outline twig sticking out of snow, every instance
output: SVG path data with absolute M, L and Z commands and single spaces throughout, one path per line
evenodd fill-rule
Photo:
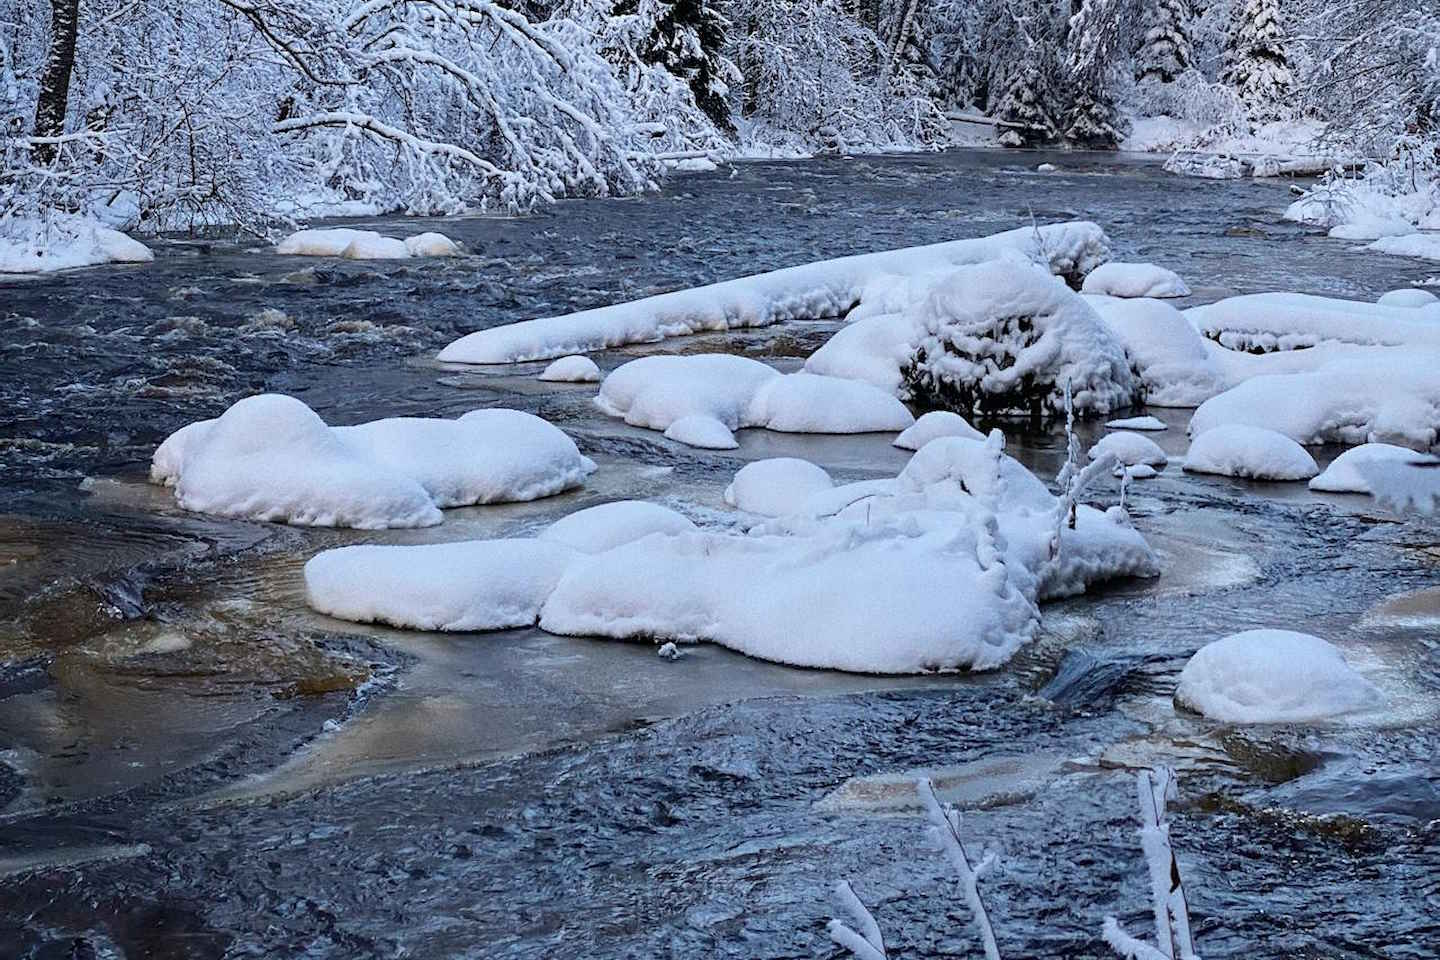
M 996 858 L 990 853 L 977 866 L 972 866 L 959 834 L 960 813 L 952 808 L 942 808 L 935 794 L 932 783 L 927 777 L 917 782 L 917 788 L 946 855 L 959 876 L 963 893 L 972 913 L 981 938 L 987 960 L 1001 960 L 992 926 L 978 888 L 978 880 L 993 867 Z
M 1145 854 L 1150 874 L 1158 950 L 1128 935 L 1113 917 L 1106 918 L 1102 932 L 1107 942 L 1120 956 L 1133 960 L 1152 960 L 1157 957 L 1167 960 L 1197 960 L 1190 928 L 1187 902 L 1170 838 L 1165 802 L 1176 797 L 1176 781 L 1173 769 L 1162 767 L 1156 770 L 1142 770 L 1137 775 L 1141 845 Z
M 873 916 L 859 899 L 848 881 L 842 880 L 836 883 L 834 890 L 835 899 L 861 930 L 860 934 L 839 919 L 832 919 L 827 926 L 828 933 L 834 942 L 850 951 L 858 960 L 889 960 L 880 929 Z

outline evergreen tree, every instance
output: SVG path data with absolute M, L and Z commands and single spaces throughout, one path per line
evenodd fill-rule
M 1228 40 L 1222 79 L 1234 89 L 1254 120 L 1260 122 L 1281 119 L 1289 114 L 1288 106 L 1294 82 L 1284 44 L 1284 32 L 1280 24 L 1278 0 L 1238 0 Z
M 1046 107 L 1048 92 L 1044 72 L 1039 62 L 1032 58 L 1014 77 L 995 112 L 998 120 L 1027 125 L 1023 128 L 1004 127 L 998 141 L 1004 146 L 1015 147 L 1034 146 L 1055 141 L 1058 136 L 1055 122 Z
M 723 53 L 730 24 L 722 13 L 716 0 L 620 0 L 615 7 L 616 15 L 632 15 L 644 7 L 653 9 L 654 27 L 649 44 L 641 53 L 645 60 L 686 81 L 693 93 L 697 106 L 719 126 L 725 129 L 732 129 L 729 106 L 729 87 L 741 79 L 738 69 Z
M 1093 149 L 1114 148 L 1121 139 L 1116 124 L 1117 113 L 1110 80 L 1121 51 L 1129 47 L 1126 38 L 1133 35 L 1135 5 L 1117 0 L 1076 0 L 1074 13 L 1069 20 L 1066 67 L 1074 98 L 1065 113 L 1065 139 L 1075 145 Z
M 1144 32 L 1135 57 L 1135 76 L 1138 81 L 1172 82 L 1194 64 L 1190 34 L 1190 0 L 1146 0 L 1141 25 Z
M 1089 149 L 1114 149 L 1122 138 L 1117 126 L 1117 114 L 1113 102 L 1104 94 L 1082 89 L 1066 112 L 1064 138 L 1071 145 Z

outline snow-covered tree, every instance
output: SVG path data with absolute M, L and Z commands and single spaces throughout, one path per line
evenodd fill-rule
M 651 24 L 651 32 L 641 49 L 646 62 L 660 66 L 689 85 L 696 103 L 713 122 L 723 128 L 731 128 L 729 92 L 740 79 L 736 66 L 724 55 L 730 23 L 721 11 L 717 0 L 619 0 L 613 11 L 616 16 L 637 15 L 642 22 Z
M 1189 0 L 1145 0 L 1139 20 L 1143 32 L 1140 44 L 1135 54 L 1135 76 L 1138 81 L 1147 82 L 1171 83 L 1193 66 L 1194 59 L 1190 40 L 1190 23 L 1191 13 Z
M 1003 97 L 995 108 L 994 115 L 997 119 L 1020 126 L 1002 127 L 999 141 L 1002 145 L 1013 147 L 1035 146 L 1055 141 L 1059 135 L 1056 122 L 1050 111 L 1052 96 L 1047 82 L 1042 58 L 1038 57 L 1024 65 L 1013 77 Z
M 1087 89 L 1080 89 L 1065 114 L 1065 127 L 1063 135 L 1066 142 L 1087 149 L 1115 149 L 1123 135 L 1119 128 L 1117 112 L 1113 101 L 1102 92 L 1098 93 Z
M 1071 143 L 1089 148 L 1114 148 L 1120 140 L 1111 76 L 1133 33 L 1136 7 L 1132 0 L 1079 0 L 1076 11 L 1070 19 L 1067 41 L 1067 76 L 1073 96 L 1064 116 L 1064 137 Z
M 1290 115 L 1295 82 L 1286 48 L 1285 33 L 1280 21 L 1279 0 L 1238 0 L 1235 7 L 1222 76 L 1225 82 L 1233 87 L 1255 121 L 1263 122 L 1285 118 Z

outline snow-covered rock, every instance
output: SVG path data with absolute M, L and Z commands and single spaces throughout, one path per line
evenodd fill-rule
M 634 425 L 663 431 L 681 443 L 694 436 L 709 445 L 734 446 L 709 423 L 690 419 L 697 417 L 715 421 L 730 431 L 746 427 L 761 427 L 784 432 L 849 433 L 904 430 L 915 420 L 897 398 L 868 384 L 802 372 L 784 375 L 757 360 L 726 354 L 649 356 L 625 363 L 604 379 L 596 403 L 603 411 Z M 671 428 L 684 419 L 691 421 L 672 432 Z
M 329 257 L 339 257 L 355 240 L 378 240 L 383 238 L 376 231 L 365 231 L 347 228 L 326 229 L 307 229 L 294 232 L 275 245 L 274 252 L 281 255 Z
M 1313 457 L 1291 438 L 1272 430 L 1236 424 L 1213 427 L 1198 434 L 1192 441 L 1183 466 L 1185 471 L 1264 480 L 1279 481 L 1309 479 L 1319 472 Z
M 571 355 L 557 359 L 550 363 L 538 377 L 539 381 L 581 383 L 601 381 L 601 374 L 597 364 L 591 358 L 581 355 Z
M 183 509 L 222 516 L 308 525 L 373 528 L 429 526 L 441 522 L 441 513 L 419 481 L 376 462 L 346 445 L 306 404 L 287 396 L 268 394 L 241 399 L 205 429 L 194 429 L 182 443 L 183 454 L 174 485 L 176 500 Z
M 1153 264 L 1112 261 L 1101 265 L 1087 275 L 1081 288 L 1083 293 L 1110 296 L 1121 298 L 1168 298 L 1189 296 L 1192 292 L 1178 274 L 1171 270 Z
M 1426 450 L 1436 445 L 1440 414 L 1440 349 L 1342 349 L 1334 352 L 1318 347 L 1274 358 L 1292 357 L 1315 368 L 1295 373 L 1279 373 L 1253 377 L 1202 404 L 1191 419 L 1191 434 L 1198 435 L 1224 424 L 1245 424 L 1279 431 L 1301 444 L 1391 442 Z M 1247 360 L 1268 361 L 1272 357 L 1252 357 Z
M 984 441 L 985 435 L 971 425 L 964 417 L 950 411 L 931 411 L 918 418 L 913 425 L 903 431 L 893 442 L 893 446 L 902 449 L 917 451 L 933 440 L 941 437 L 954 436 Z
M 581 485 L 595 466 L 563 431 L 539 417 L 519 411 L 500 409 L 475 410 L 456 420 L 429 418 L 391 418 L 333 430 L 352 449 L 380 464 L 417 479 L 441 508 L 490 503 L 527 501 L 550 496 Z
M 1105 426 L 1109 429 L 1156 432 L 1168 430 L 1167 423 L 1153 416 L 1142 416 L 1106 421 Z
M 1327 343 L 1373 346 L 1402 346 L 1440 348 L 1440 325 L 1428 322 L 1426 316 L 1408 308 L 1301 294 L 1279 292 L 1236 296 L 1184 311 L 1184 315 L 1202 335 L 1230 351 L 1258 353 L 1301 349 Z
M 42 273 L 107 263 L 144 263 L 153 261 L 155 255 L 147 246 L 118 231 L 78 217 L 60 216 L 46 223 L 18 217 L 5 223 L 0 238 L 0 273 Z
M 560 543 L 543 540 L 490 540 L 405 546 L 359 545 L 324 551 L 309 561 L 303 570 L 308 604 L 318 611 L 354 622 L 375 622 L 422 630 L 483 631 L 535 625 L 541 606 L 575 556 L 575 550 Z
M 806 460 L 795 458 L 773 458 L 753 462 L 741 468 L 724 492 L 724 502 L 741 510 L 763 516 L 776 517 L 791 514 L 800 510 L 811 497 L 834 486 L 833 480 L 824 469 Z
M 461 251 L 458 245 L 448 237 L 438 232 L 426 232 L 404 239 L 404 243 L 411 257 L 450 257 L 459 256 Z
M 1161 469 L 1169 462 L 1166 454 L 1155 442 L 1138 433 L 1123 431 L 1106 434 L 1089 450 L 1089 458 L 1093 460 L 1107 454 L 1113 455 L 1122 466 L 1132 466 L 1144 464 Z
M 412 256 L 410 249 L 405 242 L 400 239 L 362 232 L 347 245 L 340 255 L 343 259 L 360 260 L 383 260 L 406 259 Z
M 1398 236 L 1384 236 L 1367 245 L 1367 249 L 1375 252 L 1397 256 L 1440 261 L 1440 233 L 1422 233 L 1416 232 Z
M 262 395 L 238 401 L 218 419 L 195 422 L 176 431 L 154 452 L 151 481 L 174 486 L 177 502 L 186 509 L 212 514 L 312 525 L 371 528 L 423 526 L 441 522 L 439 507 L 535 499 L 578 486 L 595 467 L 560 429 L 531 414 L 508 410 L 479 410 L 457 419 L 397 418 L 332 429 L 299 400 L 281 395 Z
M 722 422 L 711 416 L 700 414 L 690 414 L 673 421 L 663 433 L 666 438 L 699 449 L 714 449 L 721 450 L 738 448 L 739 444 L 731 430 Z
M 539 534 L 539 539 L 562 544 L 584 553 L 598 553 L 655 533 L 676 534 L 696 530 L 693 522 L 675 510 L 647 501 L 623 500 L 606 503 L 572 513 L 556 521 Z
M 1322 473 L 1310 480 L 1308 485 L 1311 490 L 1326 492 L 1371 494 L 1371 487 L 1363 469 L 1364 465 L 1380 462 L 1393 461 L 1410 464 L 1438 462 L 1436 457 L 1416 452 L 1410 448 L 1382 443 L 1366 443 L 1346 451 L 1336 458 Z
M 1180 311 L 1160 300 L 1145 298 L 1127 299 L 1086 295 L 1085 299 L 1124 346 L 1139 371 L 1144 386 L 1146 404 L 1164 407 L 1189 407 L 1197 405 L 1230 385 L 1223 367 L 1217 363 L 1203 338 Z
M 1077 413 L 1103 414 L 1138 403 L 1143 389 L 1122 343 L 1085 301 L 1037 267 L 1011 260 L 999 260 L 955 270 L 942 278 L 914 308 L 914 351 L 901 369 L 902 388 L 907 396 L 923 404 L 973 414 L 1007 415 L 1063 412 L 1065 385 L 1069 384 Z
M 1176 704 L 1225 723 L 1308 723 L 1374 708 L 1383 700 L 1377 688 L 1350 667 L 1339 649 L 1319 637 L 1287 630 L 1264 629 L 1239 632 L 1201 647 L 1182 670 L 1175 696 Z
M 1129 466 L 1117 465 L 1112 472 L 1116 477 L 1128 476 L 1131 480 L 1140 479 L 1152 479 L 1159 475 L 1159 471 L 1154 467 L 1147 464 L 1138 464 Z
M 447 346 L 439 355 L 441 361 L 484 364 L 537 360 L 701 332 L 761 327 L 785 321 L 842 317 L 863 301 L 885 300 L 906 278 L 994 259 L 1008 252 L 1043 261 L 1050 272 L 1078 280 L 1108 257 L 1108 247 L 1103 231 L 1092 223 L 1074 222 L 1018 229 L 991 236 L 847 257 L 798 266 L 567 315 L 525 321 L 472 333 Z
M 1390 291 L 1382 295 L 1377 299 L 1377 303 L 1382 306 L 1406 308 L 1417 308 L 1426 307 L 1436 303 L 1440 303 L 1440 298 L 1430 291 L 1418 288 L 1403 288 Z

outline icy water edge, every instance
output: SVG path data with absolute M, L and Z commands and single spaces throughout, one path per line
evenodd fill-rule
M 747 165 L 715 175 L 678 177 L 656 198 L 566 203 L 527 219 L 375 222 L 400 234 L 440 228 L 473 251 L 464 260 L 378 265 L 281 258 L 228 245 L 166 244 L 153 265 L 1 283 L 0 410 L 0 957 L 712 957 L 840 956 L 824 934 L 830 881 L 848 876 L 878 915 L 895 957 L 979 956 L 966 911 L 897 774 L 924 769 L 966 810 L 967 841 L 999 852 L 1003 866 L 985 887 L 1004 957 L 1103 957 L 1102 916 L 1144 930 L 1149 905 L 1127 769 L 1167 761 L 1182 771 L 1174 831 L 1204 957 L 1437 957 L 1440 949 L 1440 776 L 1434 750 L 1440 692 L 1440 540 L 1435 523 L 1386 516 L 1357 499 L 1166 473 L 1135 491 L 1130 510 L 1167 563 L 1164 577 L 1045 608 L 1044 635 L 996 674 L 886 680 L 774 667 L 704 646 L 669 664 L 646 646 L 550 637 L 536 631 L 434 636 L 346 625 L 305 611 L 299 566 L 327 545 L 523 534 L 577 508 L 621 496 L 658 499 L 708 523 L 728 523 L 719 492 L 746 459 L 803 455 L 846 479 L 894 474 L 906 459 L 882 437 L 812 438 L 743 431 L 738 452 L 703 454 L 603 418 L 588 406 L 594 388 L 536 384 L 540 363 L 501 370 L 443 369 L 429 360 L 439 346 L 472 329 L 831 256 L 989 233 L 1039 220 L 1090 217 L 1110 231 L 1118 256 L 1176 267 L 1204 298 L 1280 288 L 1367 298 L 1425 274 L 1417 263 L 1360 253 L 1282 220 L 1284 184 L 1182 181 L 1126 158 L 952 152 L 936 156 Z M 561 424 L 602 467 L 583 490 L 533 504 L 451 511 L 439 529 L 378 534 L 284 528 L 195 518 L 143 481 L 150 451 L 172 429 L 266 388 L 297 394 L 331 423 L 499 406 L 525 408 Z M 1324 727 L 1229 728 L 1174 712 L 1169 694 L 1188 654 L 1222 633 L 1255 626 L 1296 627 L 1329 637 L 1388 694 L 1384 711 Z M 793 367 L 834 329 L 816 324 L 681 340 L 597 357 L 605 370 L 645 351 L 730 350 Z M 1054 436 L 1011 434 L 1012 449 L 1043 476 L 1063 454 Z M 1169 411 L 1162 447 L 1183 454 L 1186 411 Z

